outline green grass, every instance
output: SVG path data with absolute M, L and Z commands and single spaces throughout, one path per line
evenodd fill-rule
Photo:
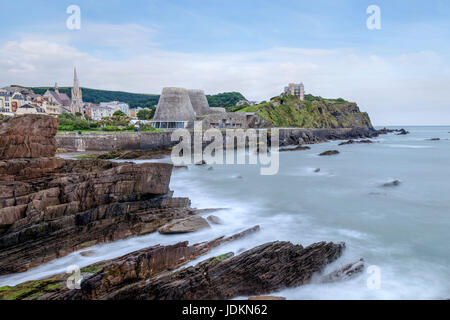
M 29 281 L 26 282 L 13 287 L 7 286 L 0 288 L 0 300 L 12 300 L 33 299 L 48 293 L 60 290 L 63 286 L 62 281 L 58 279 L 54 278 L 48 278 L 48 279 Z

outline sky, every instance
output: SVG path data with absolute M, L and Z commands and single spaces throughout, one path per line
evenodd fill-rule
M 413 0 L 317 0 L 313 1 L 295 0 L 226 0 L 120 0 L 68 0 L 15 0 L 2 3 L 0 14 L 0 87 L 12 84 L 28 86 L 72 86 L 73 68 L 77 68 L 81 86 L 99 89 L 158 94 L 166 86 L 203 89 L 208 94 L 233 91 L 241 92 L 248 100 L 263 101 L 281 93 L 285 85 L 291 82 L 304 82 L 306 93 L 332 98 L 341 98 L 358 103 L 362 111 L 367 111 L 375 125 L 450 125 L 450 0 L 417 1 Z M 66 9 L 72 5 L 80 6 L 80 30 L 70 30 L 66 23 L 71 16 Z M 380 7 L 380 29 L 369 29 L 366 22 L 372 15 L 366 9 L 373 5 Z

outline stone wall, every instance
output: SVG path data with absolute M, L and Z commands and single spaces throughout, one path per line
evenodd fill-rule
M 172 130 L 165 132 L 133 133 L 107 134 L 96 134 L 84 135 L 73 134 L 57 135 L 57 141 L 58 147 L 71 151 L 103 151 L 107 152 L 115 150 L 165 150 L 179 143 L 178 141 L 172 142 L 171 139 Z M 373 136 L 377 134 L 375 130 L 363 128 L 319 129 L 287 128 L 279 128 L 280 145 L 289 145 L 301 143 L 313 143 L 328 140 L 333 140 L 369 137 Z

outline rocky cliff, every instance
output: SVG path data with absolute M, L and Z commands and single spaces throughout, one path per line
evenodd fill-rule
M 104 160 L 66 160 L 54 157 L 54 146 L 46 147 L 52 140 L 51 132 L 56 132 L 57 122 L 45 117 L 31 115 L 3 122 L 1 139 L 11 139 L 12 124 L 26 129 L 30 138 L 21 140 L 23 144 L 35 143 L 34 148 L 28 148 L 17 142 L 20 153 L 5 149 L 4 156 L 18 157 L 0 161 L 0 274 L 20 272 L 75 251 L 97 244 L 153 232 L 168 224 L 182 223 L 198 212 L 190 207 L 189 198 L 173 198 L 169 188 L 172 165 L 159 163 L 136 164 L 130 163 L 115 163 Z M 229 299 L 241 296 L 265 294 L 288 287 L 293 287 L 309 283 L 314 275 L 318 275 L 320 281 L 327 282 L 350 278 L 363 271 L 363 262 L 359 261 L 327 275 L 322 274 L 324 267 L 340 257 L 345 247 L 343 243 L 331 243 L 321 242 L 305 247 L 287 242 L 271 242 L 246 251 L 235 257 L 233 253 L 225 253 L 219 256 L 207 259 L 191 267 L 176 269 L 222 244 L 242 238 L 258 231 L 259 225 L 237 234 L 191 245 L 186 242 L 165 246 L 149 244 L 147 248 L 133 252 L 112 260 L 98 262 L 80 270 L 79 289 L 68 285 L 68 274 L 60 274 L 44 279 L 26 282 L 13 287 L 7 286 L 0 288 L 0 300 L 43 299 L 71 300 L 102 299 Z M 289 139 L 304 139 L 290 134 Z M 43 158 L 36 150 L 42 147 Z M 41 137 L 39 129 L 46 127 Z
M 57 130 L 57 119 L 43 115 L 35 115 L 31 116 L 3 117 L 0 120 L 0 160 L 6 159 L 23 158 L 33 158 L 54 156 L 56 149 L 56 142 L 55 137 Z
M 310 95 L 306 95 L 304 101 L 300 101 L 296 96 L 283 95 L 272 98 L 269 102 L 264 102 L 256 106 L 248 106 L 236 111 L 247 112 L 256 112 L 257 116 L 277 127 L 293 127 L 316 128 L 362 128 L 373 129 L 369 116 L 366 112 L 361 112 L 356 103 L 348 102 L 342 99 L 327 99 Z
M 23 271 L 40 264 L 92 245 L 156 231 L 161 226 L 175 218 L 182 217 L 195 213 L 189 206 L 189 198 L 172 198 L 169 187 L 172 165 L 159 163 L 135 164 L 130 163 L 120 164 L 102 160 L 66 160 L 54 157 L 56 147 L 54 137 L 58 123 L 52 117 L 29 115 L 2 122 L 1 141 L 15 141 L 18 150 L 4 148 L 2 155 L 10 159 L 0 161 L 0 274 Z M 13 133 L 19 134 L 20 127 L 26 133 L 18 138 L 12 137 Z

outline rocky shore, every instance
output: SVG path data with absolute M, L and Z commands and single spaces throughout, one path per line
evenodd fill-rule
M 57 135 L 56 139 L 57 147 L 68 152 L 97 152 L 101 159 L 149 159 L 160 158 L 171 153 L 171 148 L 179 143 L 171 140 L 172 131 L 166 132 L 154 132 L 107 134 L 71 134 Z M 279 128 L 279 146 L 286 146 L 304 144 L 312 144 L 335 140 L 365 139 L 377 137 L 379 134 L 388 133 L 383 131 L 378 131 L 372 128 L 362 127 L 357 127 L 353 128 L 331 128 L 317 129 L 295 128 Z M 227 143 L 224 135 L 224 147 Z M 204 147 L 209 144 L 204 142 Z M 256 129 L 257 132 L 261 129 Z
M 209 227 L 209 223 L 224 223 L 210 217 L 206 219 L 195 215 L 204 212 L 190 207 L 189 198 L 173 198 L 169 186 L 173 165 L 161 163 L 134 164 L 130 163 L 115 163 L 100 159 L 69 160 L 55 157 L 57 120 L 48 116 L 29 115 L 1 120 L 0 141 L 6 142 L 0 150 L 0 275 L 21 272 L 76 251 L 98 244 L 155 232 L 166 234 L 192 232 Z M 322 275 L 323 268 L 340 257 L 345 247 L 341 244 L 320 242 L 306 247 L 285 242 L 267 243 L 239 254 L 226 253 L 180 270 L 176 269 L 227 242 L 236 240 L 258 231 L 260 227 L 256 226 L 240 233 L 189 246 L 187 242 L 165 246 L 153 245 L 112 260 L 98 262 L 81 270 L 80 288 L 67 287 L 68 274 L 61 274 L 0 289 L 0 299 L 229 299 L 241 296 L 265 295 L 281 289 L 309 283 L 314 275 L 321 275 L 324 281 L 335 281 L 362 272 L 363 262 L 348 266 L 329 275 Z M 318 131 L 313 135 L 305 134 L 284 136 L 287 140 L 298 139 L 297 144 L 317 142 L 322 139 L 367 137 L 367 133 L 351 129 L 345 133 Z
M 86 247 L 129 237 L 153 232 L 171 220 L 195 214 L 188 198 L 173 198 L 169 188 L 172 165 L 159 163 L 135 165 L 131 163 L 119 164 L 101 160 L 66 160 L 54 157 L 56 146 L 54 139 L 57 129 L 57 120 L 47 116 L 26 116 L 13 118 L 1 124 L 3 141 L 15 141 L 17 148 L 1 149 L 0 158 L 0 274 L 20 272 Z M 10 126 L 14 126 L 16 130 L 23 130 L 19 141 L 11 135 Z M 40 136 L 40 127 L 45 127 L 44 136 Z M 20 142 L 28 147 L 21 147 Z

